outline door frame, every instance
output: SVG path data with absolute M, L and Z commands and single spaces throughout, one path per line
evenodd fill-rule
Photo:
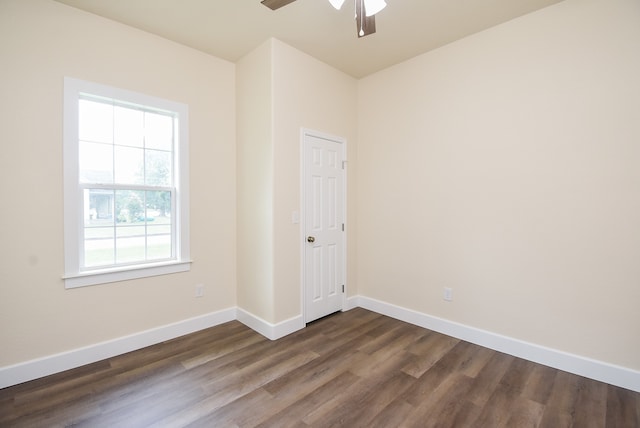
M 347 141 L 345 138 L 306 128 L 301 128 L 300 136 L 300 233 L 301 285 L 301 311 L 304 325 L 307 321 L 306 300 L 307 287 L 306 280 L 306 256 L 305 252 L 308 247 L 306 244 L 306 177 L 307 171 L 305 159 L 306 149 L 305 141 L 307 136 L 318 138 L 338 143 L 341 145 L 342 151 L 343 169 L 342 192 L 342 212 L 344 227 L 342 238 L 343 253 L 341 261 L 342 265 L 344 288 L 341 300 L 341 311 L 347 310 L 347 296 L 348 292 L 347 269 L 347 235 L 348 231 L 347 216 Z

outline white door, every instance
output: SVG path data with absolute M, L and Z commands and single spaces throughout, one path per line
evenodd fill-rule
M 344 246 L 344 142 L 307 131 L 303 131 L 303 164 L 304 254 L 304 287 L 305 321 L 309 322 L 342 309 L 344 286 L 345 257 Z

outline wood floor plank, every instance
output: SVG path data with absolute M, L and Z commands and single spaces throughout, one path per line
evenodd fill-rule
M 92 385 L 99 379 L 111 376 L 111 364 L 100 364 L 98 365 L 91 365 L 95 368 L 91 371 L 81 371 L 76 374 L 68 371 L 62 376 L 57 376 L 57 381 L 44 384 L 38 387 L 17 392 L 13 397 L 13 405 L 19 407 L 24 405 L 28 406 L 33 410 L 38 409 L 34 406 L 34 402 L 42 402 L 47 403 L 53 400 L 59 403 L 69 399 L 69 395 L 77 395 L 79 391 L 83 391 L 84 396 L 90 394 L 92 389 Z
M 352 388 L 352 395 L 350 399 L 341 403 L 329 413 L 311 423 L 310 418 L 305 418 L 304 421 L 314 427 L 318 427 L 369 426 L 371 420 L 372 420 L 397 397 L 397 393 L 407 389 L 415 379 L 404 373 L 398 371 L 394 376 L 381 378 L 379 382 L 363 381 L 358 389 Z
M 345 391 L 350 389 L 360 378 L 352 373 L 347 371 L 338 375 L 319 387 L 311 393 L 303 396 L 298 400 L 288 406 L 256 426 L 262 428 L 272 427 L 276 428 L 287 427 L 310 426 L 303 422 L 310 414 L 323 405 L 335 398 L 338 391 Z
M 479 408 L 483 408 L 488 401 L 515 358 L 509 355 L 503 353 L 495 352 L 480 373 L 476 377 L 472 386 L 468 392 L 467 396 L 467 400 Z
M 317 358 L 317 354 L 311 351 L 303 351 L 305 352 L 278 355 L 277 359 L 271 358 L 257 361 L 253 364 L 244 367 L 229 375 L 202 386 L 206 394 L 217 395 L 221 395 L 222 392 L 227 391 L 234 395 L 241 395 L 257 387 L 261 387 L 271 381 L 278 378 L 303 365 Z
M 0 427 L 6 427 L 184 427 L 325 427 L 330 426 L 369 427 L 553 427 L 640 428 L 640 394 L 543 366 L 383 316 L 361 308 L 317 320 L 306 328 L 276 341 L 270 341 L 235 321 L 62 373 L 0 390 Z
M 337 331 L 322 332 L 323 336 L 327 337 L 327 341 L 317 348 L 312 349 L 317 353 L 330 352 L 339 347 L 356 339 L 360 344 L 358 347 L 369 341 L 371 337 L 368 333 L 380 325 L 388 322 L 385 317 L 379 316 L 363 318 L 365 317 L 354 318 L 357 322 L 352 325 L 349 325 L 352 319 L 346 320 L 347 325 L 341 332 Z
M 406 419 L 408 415 L 412 413 L 415 409 L 414 407 L 402 399 L 396 398 L 383 409 L 373 418 L 368 425 L 371 428 L 377 428 L 400 427 Z
M 518 397 L 509 386 L 502 383 L 499 383 L 491 396 L 483 408 L 483 409 L 475 423 L 479 427 L 503 427 L 512 415 L 512 407 L 514 403 L 514 399 Z
M 360 364 L 368 356 L 356 350 L 351 350 L 346 353 L 337 354 L 337 350 L 333 353 L 317 358 L 291 371 L 285 375 L 266 384 L 262 388 L 269 393 L 271 398 L 268 411 L 261 411 L 259 415 L 253 415 L 251 422 L 260 423 L 277 413 L 292 406 L 309 395 L 315 395 L 320 388 L 348 371 L 350 367 Z
M 557 427 L 560 428 L 572 427 L 575 411 L 575 405 L 577 398 L 580 379 L 579 377 L 565 372 L 558 371 L 554 378 L 550 393 L 540 423 L 540 427 L 551 428 Z
M 453 378 L 452 386 L 447 390 L 446 394 L 442 394 L 429 413 L 419 426 L 426 428 L 436 427 L 461 426 L 461 420 L 457 418 L 458 414 L 465 408 L 465 397 L 472 385 L 473 379 L 461 373 Z
M 379 366 L 386 367 L 390 363 L 395 364 L 397 358 L 400 356 L 405 363 L 411 359 L 411 355 L 406 351 L 406 347 L 411 343 L 421 337 L 421 333 L 417 330 L 413 329 L 406 329 L 404 325 L 402 328 L 389 333 L 390 337 L 385 337 L 385 346 L 372 348 L 366 347 L 364 351 L 372 357 L 367 364 L 356 366 L 352 369 L 354 373 L 363 377 L 367 377 L 372 373 L 382 370 Z M 370 352 L 374 349 L 377 349 L 373 352 Z
M 514 404 L 509 412 L 509 417 L 502 426 L 504 428 L 518 427 L 519 428 L 535 428 L 539 426 L 543 416 L 544 410 L 544 405 L 541 404 L 532 400 L 527 399 L 523 397 L 520 397 L 515 400 Z
M 559 412 L 571 415 L 575 414 L 575 405 L 579 388 L 580 377 L 564 372 L 559 371 L 556 376 L 554 382 L 549 398 L 547 408 L 551 408 L 555 409 Z
M 607 388 L 606 384 L 581 377 L 575 406 L 576 410 L 574 417 L 574 425 L 586 427 L 599 427 L 606 424 Z
M 342 351 L 340 348 L 331 353 L 317 358 L 264 385 L 264 389 L 270 393 L 276 399 L 287 402 L 291 400 L 295 401 L 306 394 L 311 393 L 317 388 L 333 378 L 344 372 L 348 371 L 353 367 L 362 365 L 370 357 L 354 349 L 346 350 Z
M 251 349 L 250 345 L 259 344 L 266 348 L 269 342 L 262 337 L 254 332 L 245 330 L 220 339 L 205 353 L 195 353 L 191 356 L 184 356 L 180 358 L 182 364 L 186 369 L 190 369 L 196 366 L 204 364 L 241 350 L 247 350 L 256 351 L 255 347 Z
M 276 362 L 269 359 L 261 360 L 232 374 L 208 384 L 203 385 L 205 398 L 194 405 L 181 411 L 162 421 L 158 426 L 183 426 L 191 424 L 200 419 L 205 415 L 211 413 L 260 387 L 287 372 L 317 357 L 316 353 L 309 351 L 292 355 L 288 358 L 284 358 Z
M 446 422 L 444 426 L 448 426 L 454 428 L 477 428 L 476 422 L 483 409 L 468 400 L 461 400 L 459 407 L 452 420 Z
M 316 425 L 330 418 L 334 420 L 337 414 L 341 414 L 345 410 L 357 407 L 358 404 L 363 406 L 367 404 L 365 400 L 367 396 L 372 390 L 382 394 L 380 386 L 391 377 L 395 376 L 406 362 L 408 355 L 406 352 L 396 352 L 391 355 L 385 352 L 380 351 L 362 360 L 360 365 L 356 367 L 352 367 L 350 371 L 360 378 L 358 382 L 354 383 L 350 388 L 343 391 L 336 391 L 336 395 L 328 401 L 313 411 L 302 420 L 309 425 Z
M 640 393 L 636 393 L 628 390 L 607 385 L 606 418 L 606 427 L 633 428 L 640 427 Z
M 436 364 L 426 372 L 406 391 L 400 395 L 400 397 L 416 408 L 430 402 L 433 392 L 452 374 L 448 366 Z
M 473 345 L 470 356 L 469 356 L 468 360 L 464 361 L 463 365 L 457 370 L 462 373 L 469 377 L 474 378 L 482 371 L 491 358 L 495 352 L 486 348 L 477 345 Z
M 428 401 L 428 397 L 434 390 L 440 386 L 441 382 L 445 380 L 453 373 L 463 373 L 472 366 L 471 374 L 476 372 L 475 365 L 471 364 L 474 356 L 478 351 L 480 347 L 464 341 L 460 341 L 454 346 L 420 377 L 410 390 L 405 393 L 404 397 L 406 401 L 416 407 L 420 405 L 421 402 Z
M 72 425 L 88 417 L 100 415 L 101 411 L 99 400 L 95 400 L 90 397 L 82 397 L 78 400 L 72 401 L 64 403 L 64 412 L 54 411 L 49 407 L 42 407 L 35 411 L 24 414 L 20 411 L 13 414 L 9 414 L 5 413 L 4 409 L 0 409 L 0 426 L 16 428 L 19 427 L 64 427 Z
M 535 363 L 530 362 L 526 360 L 515 358 L 500 381 L 501 386 L 509 390 L 514 395 L 520 395 L 526 390 L 530 380 L 533 375 L 535 367 Z
M 53 390 L 50 388 L 60 388 L 71 383 L 83 382 L 83 379 L 89 379 L 95 374 L 111 371 L 112 367 L 111 360 L 103 360 L 97 362 L 85 365 L 74 369 L 61 372 L 52 375 L 16 385 L 9 388 L 0 389 L 0 402 L 4 401 L 8 399 L 15 402 L 19 401 L 21 396 L 31 397 L 46 389 Z
M 545 366 L 536 364 L 533 369 L 521 394 L 526 398 L 527 398 L 541 404 L 546 405 L 550 396 L 558 370 Z
M 184 408 L 190 407 L 196 404 L 202 397 L 202 391 L 197 389 L 191 389 L 187 391 L 176 390 L 166 391 L 159 393 L 146 396 L 145 399 L 136 399 L 127 404 L 112 408 L 110 411 L 104 411 L 91 417 L 83 419 L 77 422 L 75 426 L 90 428 L 101 426 L 118 427 L 145 427 L 150 426 L 170 416 Z
M 371 331 L 377 326 L 387 322 L 386 317 L 380 315 L 374 312 L 365 310 L 361 308 L 357 308 L 345 313 L 336 314 L 340 315 L 344 323 L 334 321 L 334 316 L 322 319 L 316 322 L 310 324 L 310 327 L 316 327 L 321 324 L 322 333 L 332 341 L 329 344 L 342 336 L 353 336 L 354 331 L 358 334 L 360 332 Z M 326 329 L 324 326 L 328 323 L 329 325 Z
M 461 341 L 459 340 L 442 334 L 434 333 L 433 334 L 425 335 L 408 349 L 410 353 L 417 356 L 412 362 L 403 368 L 404 372 L 414 377 L 418 378 L 428 370 L 457 344 Z
M 551 407 L 547 406 L 544 410 L 542 418 L 539 425 L 539 428 L 569 428 L 573 427 L 573 416 L 570 414 L 563 411 L 556 407 Z
M 484 349 L 480 346 L 463 341 L 459 341 L 445 356 L 439 360 L 437 364 L 445 366 L 450 372 L 459 372 L 471 377 L 477 376 L 478 372 L 487 362 L 489 358 Z
M 464 395 L 464 390 L 470 387 L 470 378 L 465 375 L 457 372 L 454 376 L 445 376 L 436 388 L 432 389 L 429 393 L 424 395 L 422 399 L 410 403 L 415 409 L 412 413 L 408 415 L 402 426 L 411 427 L 422 427 L 436 422 L 442 425 L 442 419 L 456 410 L 449 408 L 451 400 L 454 396 L 456 401 L 461 399 L 461 395 Z
M 234 426 L 242 427 L 249 426 L 255 426 L 260 422 L 263 415 L 271 411 L 273 404 L 271 396 L 262 388 L 258 388 L 234 400 L 212 412 L 207 414 L 186 426 L 191 428 L 202 427 L 212 427 L 217 426 L 221 427 Z

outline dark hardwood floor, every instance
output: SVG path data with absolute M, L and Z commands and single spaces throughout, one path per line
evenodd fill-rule
M 235 321 L 137 351 L 30 382 L 0 390 L 0 427 L 49 427 L 66 426 L 95 427 L 333 427 L 581 427 L 640 427 L 640 394 L 556 370 L 436 333 L 362 309 L 356 309 L 311 323 L 307 328 L 277 341 L 270 341 Z

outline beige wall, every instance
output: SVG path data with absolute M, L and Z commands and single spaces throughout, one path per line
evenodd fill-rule
M 355 191 L 356 177 L 355 173 L 356 141 L 356 80 L 337 70 L 275 39 L 274 47 L 274 183 L 274 273 L 276 321 L 282 321 L 301 314 L 301 273 L 302 243 L 304 238 L 301 234 L 300 225 L 292 223 L 292 212 L 301 209 L 301 164 L 301 127 L 344 138 L 347 142 L 347 157 L 355 167 L 347 172 L 347 223 L 355 218 Z M 347 235 L 347 259 L 355 259 L 355 232 Z M 357 293 L 355 273 L 348 270 L 347 282 L 350 295 Z
M 0 160 L 2 190 L 0 272 L 0 367 L 81 347 L 238 305 L 269 322 L 276 323 L 300 315 L 300 228 L 291 222 L 291 212 L 300 209 L 300 127 L 346 138 L 348 146 L 348 295 L 362 295 L 526 341 L 640 370 L 640 286 L 640 227 L 640 167 L 640 80 L 640 4 L 633 0 L 570 0 L 496 27 L 358 81 L 278 41 L 270 39 L 235 65 L 130 28 L 47 0 L 0 0 L 0 112 L 4 153 Z M 190 106 L 191 251 L 194 262 L 189 273 L 68 290 L 63 287 L 62 196 L 62 77 L 71 76 L 183 102 Z M 454 288 L 454 302 L 442 301 L 442 287 Z M 205 298 L 194 299 L 194 284 L 205 283 Z
M 355 160 L 356 120 L 356 80 L 343 73 L 275 39 L 271 39 L 239 61 L 237 74 L 238 96 L 238 199 L 239 203 L 238 258 L 239 268 L 238 301 L 241 308 L 271 323 L 277 323 L 302 315 L 301 298 L 301 243 L 300 224 L 292 223 L 292 213 L 300 210 L 300 148 L 301 128 L 308 128 L 347 139 L 348 157 Z M 349 196 L 354 202 L 348 206 L 350 219 L 355 219 L 355 167 L 348 175 Z M 349 235 L 349 257 L 355 258 L 355 233 Z M 355 272 L 349 271 L 349 292 L 355 295 Z
M 3 154 L 0 158 L 1 190 L 3 201 L 0 216 L 1 231 L 0 264 L 0 367 L 96 343 L 235 306 L 236 267 L 235 262 L 235 65 L 147 34 L 48 0 L 1 0 L 0 5 L 0 111 Z M 194 261 L 190 272 L 125 282 L 66 290 L 62 281 L 63 267 L 62 100 L 64 75 L 119 87 L 188 104 L 190 110 L 191 254 Z M 205 284 L 205 297 L 194 299 L 194 288 L 197 283 Z
M 237 64 L 236 72 L 237 98 L 237 196 L 238 206 L 237 253 L 238 273 L 237 294 L 239 307 L 264 320 L 272 322 L 274 318 L 273 263 L 273 200 L 274 196 L 273 183 L 273 106 L 273 73 L 271 60 L 272 56 L 273 41 L 269 40 L 241 59 Z
M 560 350 L 639 370 L 640 364 L 640 102 L 640 3 L 633 0 L 569 0 L 462 40 L 359 81 L 358 270 L 359 294 L 439 317 Z M 442 300 L 443 287 L 452 287 L 454 299 L 450 304 Z

